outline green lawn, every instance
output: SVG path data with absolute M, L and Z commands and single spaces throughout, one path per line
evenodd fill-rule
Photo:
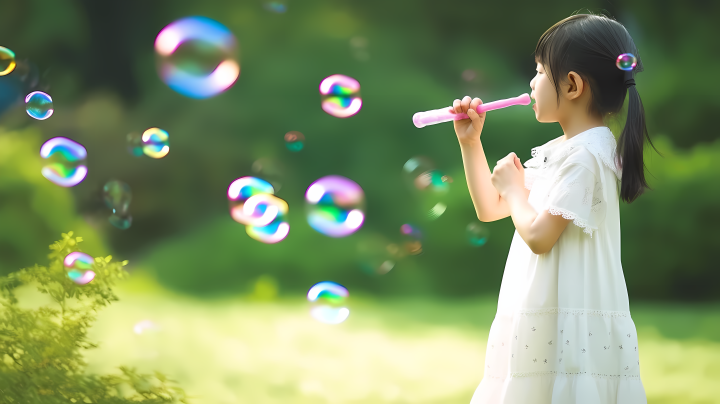
M 390 300 L 351 296 L 350 317 L 345 323 L 335 326 L 320 324 L 309 316 L 306 303 L 302 297 L 262 302 L 249 299 L 203 300 L 173 294 L 157 286 L 147 277 L 135 275 L 118 290 L 121 300 L 102 312 L 89 337 L 102 345 L 87 356 L 91 371 L 112 372 L 121 364 L 134 366 L 144 371 L 159 370 L 177 380 L 196 404 L 345 403 L 467 403 L 482 376 L 486 336 L 495 311 L 495 297 L 461 301 L 447 301 L 402 299 Z M 650 403 L 720 403 L 720 311 L 718 306 L 666 306 L 639 304 L 633 306 L 633 316 L 639 332 L 642 377 Z M 135 335 L 132 326 L 144 319 L 153 321 L 160 328 Z

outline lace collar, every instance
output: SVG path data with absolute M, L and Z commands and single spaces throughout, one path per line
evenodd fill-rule
M 621 170 L 616 163 L 616 140 L 609 128 L 602 126 L 589 129 L 565 141 L 562 136 L 552 140 L 541 146 L 536 147 L 531 150 L 532 158 L 524 163 L 527 168 L 543 168 L 563 160 L 575 147 L 582 146 L 592 153 L 600 162 L 612 170 L 619 180 L 621 177 Z

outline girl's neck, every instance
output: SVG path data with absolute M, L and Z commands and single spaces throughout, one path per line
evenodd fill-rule
M 559 123 L 564 131 L 563 141 L 569 140 L 571 138 L 590 129 L 597 127 L 605 126 L 605 125 L 601 117 L 588 114 L 574 114 L 566 119 L 560 120 Z

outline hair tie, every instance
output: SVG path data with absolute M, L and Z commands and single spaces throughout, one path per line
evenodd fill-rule
M 626 88 L 629 88 L 631 86 L 635 86 L 636 84 L 634 80 L 632 71 L 626 71 L 625 73 L 625 77 L 624 84 Z

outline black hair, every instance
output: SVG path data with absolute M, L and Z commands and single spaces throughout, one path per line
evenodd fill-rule
M 591 113 L 600 114 L 604 119 L 621 111 L 627 93 L 629 97 L 626 122 L 617 143 L 617 163 L 622 169 L 622 178 L 620 188 L 620 199 L 630 204 L 649 187 L 644 172 L 643 149 L 645 138 L 654 149 L 647 131 L 644 109 L 638 92 L 634 83 L 634 75 L 644 69 L 633 40 L 623 25 L 607 16 L 590 14 L 576 14 L 562 20 L 551 27 L 540 37 L 534 53 L 536 61 L 545 66 L 548 77 L 558 93 L 558 104 L 560 92 L 560 82 L 571 70 L 581 76 L 589 85 L 592 97 L 589 108 Z M 618 55 L 630 53 L 637 57 L 637 64 L 632 71 L 621 70 L 615 65 Z

